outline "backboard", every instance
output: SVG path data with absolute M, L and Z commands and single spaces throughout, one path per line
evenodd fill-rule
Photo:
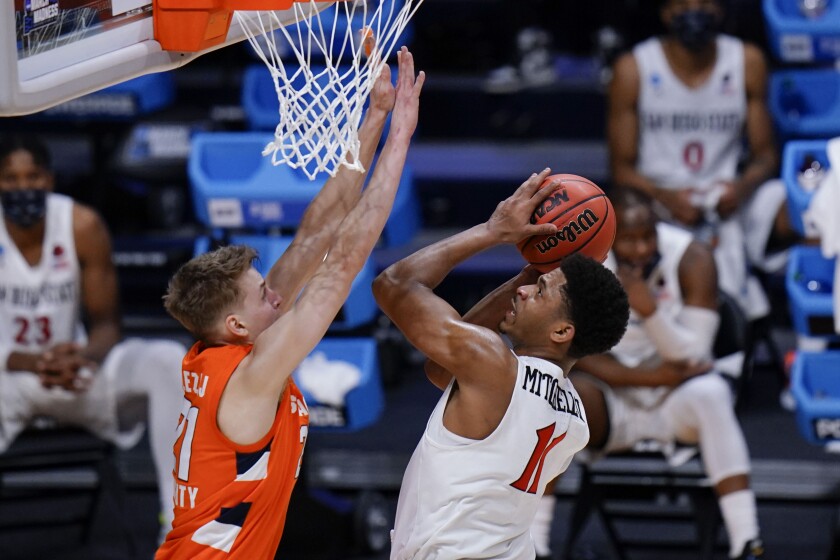
M 200 52 L 164 51 L 154 37 L 152 0 L 13 0 L 0 3 L 0 116 L 22 115 L 37 112 L 74 98 L 144 74 L 169 70 L 179 67 L 205 53 L 242 40 L 246 37 L 235 17 L 224 42 Z M 295 20 L 293 10 L 283 10 L 279 18 L 284 24 Z M 333 4 L 335 0 L 317 2 L 316 9 L 321 10 Z

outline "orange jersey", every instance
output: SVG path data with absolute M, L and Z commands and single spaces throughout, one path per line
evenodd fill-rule
M 216 421 L 219 402 L 230 377 L 241 361 L 251 351 L 252 346 L 233 346 L 208 347 L 196 342 L 183 360 L 182 382 L 185 398 L 184 408 L 180 417 L 174 451 L 176 459 L 174 475 L 176 485 L 174 497 L 175 515 L 172 529 L 155 556 L 156 560 L 273 559 L 282 534 L 291 493 L 298 476 L 308 428 L 308 413 L 303 396 L 290 378 L 280 400 L 275 420 L 269 432 L 259 441 L 250 445 L 237 445 L 221 433 Z

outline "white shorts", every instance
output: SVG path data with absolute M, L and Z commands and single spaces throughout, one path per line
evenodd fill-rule
M 693 457 L 700 449 L 706 473 L 714 484 L 732 476 L 750 473 L 750 464 L 748 450 L 738 421 L 735 416 L 731 389 L 721 376 L 715 373 L 709 373 L 691 378 L 675 388 L 611 388 L 600 382 L 609 414 L 610 433 L 605 448 L 582 459 L 591 461 L 613 452 L 635 449 L 639 443 L 645 444 L 645 449 L 661 451 L 671 466 L 678 466 Z M 674 443 L 678 440 L 693 447 L 677 448 Z M 651 447 L 650 442 L 659 444 Z
M 674 405 L 673 396 L 682 392 L 697 383 L 717 383 L 718 374 L 711 372 L 691 379 L 676 388 L 660 387 L 624 387 L 614 388 L 593 376 L 586 374 L 588 379 L 599 387 L 603 394 L 609 417 L 610 432 L 604 448 L 599 451 L 599 455 L 631 450 L 635 448 L 639 442 L 653 441 L 661 443 L 661 450 L 667 454 L 678 438 L 678 429 L 669 413 Z M 682 443 L 691 445 L 698 442 L 687 436 Z M 730 401 L 726 406 L 733 406 Z
M 121 427 L 117 412 L 118 392 L 117 378 L 127 365 L 149 353 L 148 340 L 132 338 L 118 344 L 110 351 L 100 368 L 93 374 L 93 381 L 87 390 L 77 393 L 58 388 L 47 389 L 42 386 L 37 375 L 30 372 L 16 372 L 0 371 L 0 452 L 4 451 L 14 440 L 36 417 L 47 417 L 54 420 L 60 425 L 86 428 L 98 436 L 123 448 L 129 448 L 136 444 L 143 434 L 144 423 L 135 421 L 126 427 Z

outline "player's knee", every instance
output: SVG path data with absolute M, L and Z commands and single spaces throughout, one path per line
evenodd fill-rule
M 715 410 L 721 408 L 732 409 L 733 405 L 733 396 L 730 387 L 724 379 L 719 374 L 706 374 L 695 378 L 684 384 L 685 395 L 688 406 L 696 407 L 699 410 Z
M 147 346 L 146 351 L 148 354 L 149 366 L 147 371 L 152 375 L 164 380 L 170 380 L 174 383 L 178 383 L 180 378 L 182 361 L 187 351 L 186 347 L 178 342 L 166 340 L 150 340 L 146 342 Z

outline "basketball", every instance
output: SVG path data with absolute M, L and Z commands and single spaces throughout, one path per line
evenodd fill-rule
M 544 200 L 531 217 L 531 224 L 555 223 L 558 231 L 552 235 L 541 235 L 528 237 L 516 245 L 526 261 L 542 272 L 547 272 L 557 267 L 563 258 L 574 253 L 580 253 L 601 262 L 605 260 L 615 238 L 616 227 L 615 214 L 610 201 L 602 189 L 584 177 L 568 174 L 557 174 L 546 177 L 541 188 L 545 188 L 553 182 L 560 181 L 550 196 Z

